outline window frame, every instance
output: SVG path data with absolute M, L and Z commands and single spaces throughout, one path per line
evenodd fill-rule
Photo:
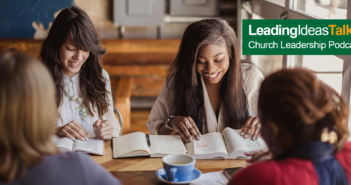
M 285 5 L 280 4 L 276 2 L 269 0 L 251 0 L 251 12 L 244 9 L 242 5 L 245 1 L 241 0 L 238 0 L 237 8 L 239 6 L 238 15 L 238 29 L 239 31 L 238 36 L 239 46 L 243 45 L 242 44 L 242 20 L 245 14 L 250 14 L 248 17 L 252 18 L 252 14 L 255 14 L 265 19 L 280 19 L 280 15 L 284 12 L 287 12 L 287 19 L 320 19 L 320 18 L 302 11 L 291 9 L 294 1 L 296 2 L 296 0 L 285 0 Z M 351 116 L 351 54 L 349 55 L 333 55 L 343 60 L 342 79 L 342 86 L 341 93 L 349 105 L 350 109 L 350 117 Z M 299 55 L 283 55 L 283 68 L 293 68 L 298 66 L 296 58 Z M 347 10 L 346 19 L 351 19 L 351 0 L 347 0 Z M 348 125 L 351 132 L 351 117 Z M 250 58 L 250 55 L 246 55 L 241 57 L 243 58 L 247 57 Z M 268 11 L 261 11 L 263 10 L 270 10 Z M 351 140 L 351 137 L 348 138 Z
M 253 18 L 244 14 L 251 14 L 249 13 L 255 14 L 265 19 L 280 19 L 280 15 L 284 12 L 287 12 L 287 19 L 320 19 L 320 18 L 302 11 L 291 9 L 293 3 L 297 0 L 285 0 L 285 5 L 280 4 L 276 2 L 269 0 L 251 0 L 251 11 L 253 12 L 249 12 L 242 7 L 243 3 L 248 1 L 238 0 L 238 7 L 240 7 L 240 10 L 238 10 L 238 40 L 240 47 L 242 44 L 242 20 L 248 17 Z M 350 77 L 346 78 L 345 73 L 348 67 L 351 66 L 351 55 L 333 55 L 343 60 L 344 63 L 342 72 L 343 74 L 342 89 L 342 93 L 349 102 L 351 98 L 350 99 L 351 92 L 350 88 L 351 78 L 351 73 Z M 283 55 L 283 68 L 293 68 L 299 66 L 296 62 L 296 55 Z M 351 0 L 347 0 L 347 14 L 346 19 L 351 19 Z M 270 10 L 268 11 L 261 11 L 263 10 Z M 249 54 L 245 56 L 250 57 Z M 246 58 L 243 55 L 242 58 Z

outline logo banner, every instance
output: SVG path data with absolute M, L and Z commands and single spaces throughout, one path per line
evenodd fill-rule
M 243 39 L 242 48 L 243 55 L 351 55 L 351 20 L 273 20 L 243 20 L 242 35 Z

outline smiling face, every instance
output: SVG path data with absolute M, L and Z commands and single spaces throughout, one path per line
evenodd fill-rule
M 205 83 L 208 84 L 216 84 L 220 82 L 227 71 L 229 67 L 230 63 L 229 62 L 229 56 L 225 44 L 207 44 L 209 45 L 205 45 L 200 48 L 197 57 L 197 63 L 196 65 L 197 71 L 203 78 Z
M 71 37 L 68 35 L 66 40 L 63 44 L 60 49 L 60 54 L 59 52 L 60 59 L 63 64 L 64 69 L 64 73 L 70 77 L 72 77 L 79 72 L 82 66 L 86 60 L 89 56 L 90 52 L 88 51 L 80 50 L 76 48 L 73 42 Z

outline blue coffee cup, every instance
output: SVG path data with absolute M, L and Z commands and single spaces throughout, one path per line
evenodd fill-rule
M 184 155 L 168 155 L 162 158 L 164 169 L 167 175 L 169 181 L 175 182 L 184 181 L 188 181 L 190 178 L 193 172 L 196 160 L 193 157 Z

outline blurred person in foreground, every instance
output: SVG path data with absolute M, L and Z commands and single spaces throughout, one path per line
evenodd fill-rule
M 292 70 L 284 70 L 271 74 L 263 81 L 259 92 L 258 109 L 258 116 L 262 125 L 261 129 L 261 133 L 269 148 L 270 152 L 258 152 L 252 155 L 251 162 L 254 164 L 234 174 L 230 184 L 258 184 L 262 185 L 269 184 L 271 185 L 276 184 L 293 185 L 298 184 L 319 185 L 345 185 L 350 183 L 351 175 L 351 142 L 346 142 L 349 135 L 347 127 L 348 113 L 348 106 L 343 98 L 335 91 L 320 80 L 312 73 L 306 70 L 300 69 L 294 69 Z M 264 161 L 269 157 L 273 159 Z
M 0 53 L 0 162 L 0 185 L 5 184 L 49 185 L 63 184 L 67 185 L 104 184 L 120 184 L 118 180 L 115 178 L 102 167 L 96 164 L 87 154 L 81 153 L 67 153 L 61 154 L 53 142 L 52 138 L 56 121 L 56 111 L 55 90 L 53 81 L 51 75 L 42 62 L 28 56 L 11 52 Z

